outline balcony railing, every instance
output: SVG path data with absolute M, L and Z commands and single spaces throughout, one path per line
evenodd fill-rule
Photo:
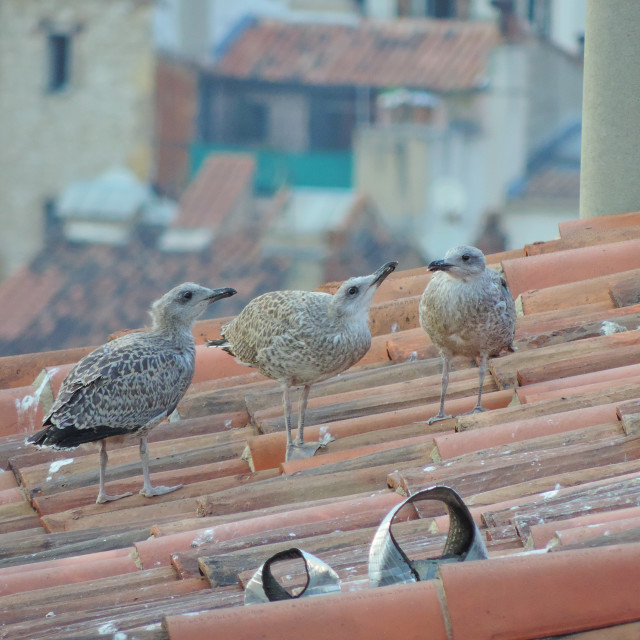
M 255 191 L 262 193 L 272 193 L 282 186 L 328 188 L 352 188 L 352 170 L 353 154 L 349 151 L 316 151 L 295 153 L 228 145 L 219 145 L 200 143 L 195 143 L 190 146 L 191 178 L 195 175 L 206 158 L 209 154 L 246 153 L 253 155 L 256 160 L 256 171 L 254 181 Z

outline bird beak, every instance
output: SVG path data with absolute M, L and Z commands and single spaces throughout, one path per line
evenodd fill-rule
M 221 288 L 212 290 L 210 296 L 206 299 L 211 303 L 224 298 L 230 297 L 236 294 L 238 292 L 232 288 Z
M 453 267 L 454 265 L 447 263 L 443 260 L 436 260 L 431 262 L 428 266 L 428 271 L 447 271 Z
M 373 274 L 373 278 L 372 282 L 370 286 L 379 286 L 383 282 L 386 277 L 394 271 L 398 263 L 397 261 L 390 261 L 381 267 Z

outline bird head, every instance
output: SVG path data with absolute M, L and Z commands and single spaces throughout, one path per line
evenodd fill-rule
M 474 247 L 462 245 L 449 250 L 445 254 L 444 259 L 431 262 L 428 267 L 428 271 L 442 271 L 447 272 L 450 276 L 461 279 L 466 279 L 477 276 L 483 273 L 485 269 L 485 258 L 482 251 Z
M 231 288 L 210 289 L 194 283 L 183 283 L 168 292 L 153 303 L 151 310 L 154 329 L 170 328 L 184 328 L 191 329 L 195 321 L 205 310 L 210 304 L 220 299 L 232 296 L 237 293 L 235 289 Z
M 373 273 L 366 276 L 354 277 L 344 281 L 334 295 L 332 303 L 337 315 L 356 315 L 362 312 L 367 313 L 375 293 L 378 287 L 390 273 L 394 271 L 398 263 L 394 261 L 386 263 Z

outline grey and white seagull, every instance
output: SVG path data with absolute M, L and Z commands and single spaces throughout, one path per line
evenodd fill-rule
M 450 359 L 456 356 L 480 358 L 479 375 L 479 387 L 477 403 L 471 413 L 484 411 L 481 402 L 488 357 L 497 355 L 503 350 L 513 350 L 516 315 L 514 302 L 505 279 L 496 272 L 486 267 L 484 255 L 478 248 L 467 246 L 458 246 L 446 252 L 444 259 L 431 262 L 427 268 L 434 273 L 422 296 L 419 307 L 419 318 L 420 324 L 440 352 L 443 362 L 441 396 L 439 413 L 429 420 L 429 424 L 450 417 L 444 413 L 445 398 L 449 379 Z
M 101 503 L 119 499 L 132 494 L 108 495 L 105 490 L 105 475 L 108 458 L 105 440 L 114 437 L 139 437 L 144 483 L 141 494 L 148 497 L 166 494 L 183 486 L 152 486 L 150 482 L 147 433 L 174 410 L 191 382 L 195 364 L 195 346 L 192 330 L 194 322 L 211 303 L 236 294 L 233 288 L 210 289 L 193 283 L 184 283 L 172 289 L 153 304 L 151 309 L 152 327 L 150 331 L 126 334 L 97 348 L 79 361 L 64 380 L 55 402 L 43 421 L 44 428 L 26 440 L 30 444 L 57 449 L 71 449 L 85 443 L 100 441 L 100 486 L 96 502 Z
M 393 261 L 385 264 L 371 275 L 347 279 L 333 295 L 322 292 L 292 291 L 278 291 L 266 293 L 252 300 L 238 316 L 222 327 L 223 340 L 209 340 L 208 345 L 223 348 L 241 363 L 256 368 L 264 375 L 280 382 L 283 392 L 283 405 L 287 439 L 286 460 L 312 456 L 323 443 L 315 442 L 305 443 L 303 435 L 305 415 L 309 391 L 312 384 L 339 374 L 360 360 L 370 348 L 369 308 L 377 288 L 396 267 L 398 262 Z M 298 412 L 298 430 L 296 440 L 292 440 L 290 388 L 302 386 Z

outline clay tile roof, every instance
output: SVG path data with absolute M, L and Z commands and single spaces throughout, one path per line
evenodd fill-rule
M 255 161 L 252 156 L 240 154 L 225 154 L 218 156 L 214 155 L 208 158 L 183 196 L 180 202 L 179 214 L 175 224 L 188 228 L 212 228 L 216 231 L 230 213 L 237 205 L 240 198 L 252 189 L 252 180 L 255 169 Z
M 305 436 L 309 441 L 329 432 L 335 439 L 311 459 L 285 462 L 280 386 L 202 342 L 219 335 L 222 318 L 196 324 L 196 374 L 172 421 L 159 424 L 149 435 L 154 483 L 185 485 L 178 491 L 151 499 L 136 494 L 109 504 L 96 505 L 97 453 L 89 448 L 70 451 L 37 450 L 25 444 L 25 435 L 37 430 L 66 373 L 88 348 L 0 357 L 0 637 L 62 639 L 100 637 L 180 640 L 216 637 L 325 640 L 353 640 L 377 637 L 423 638 L 426 628 L 434 639 L 570 637 L 579 640 L 640 637 L 640 283 L 640 211 L 560 224 L 558 239 L 486 257 L 489 265 L 502 271 L 517 299 L 516 351 L 491 359 L 483 390 L 485 413 L 462 415 L 476 404 L 477 364 L 461 359 L 450 375 L 446 409 L 456 417 L 429 425 L 439 408 L 440 364 L 437 352 L 417 323 L 418 300 L 431 275 L 424 268 L 396 271 L 383 284 L 371 307 L 372 347 L 360 363 L 338 377 L 314 385 L 309 400 Z M 408 496 L 435 484 L 453 487 L 466 503 L 488 553 L 488 559 L 442 564 L 431 580 L 373 588 L 368 583 L 368 555 L 372 537 L 385 515 Z M 296 546 L 328 563 L 341 579 L 341 593 L 243 607 L 244 589 L 259 566 L 276 553 Z M 442 554 L 450 521 L 443 509 L 415 501 L 394 524 L 394 535 L 409 559 L 422 560 Z M 109 492 L 135 491 L 142 484 L 137 442 L 111 443 L 107 476 Z M 290 561 L 271 571 L 294 594 L 307 581 L 303 565 Z M 247 290 L 260 286 L 251 272 L 236 273 L 230 285 Z M 337 281 L 321 287 L 334 292 Z
M 578 170 L 551 168 L 547 168 L 535 174 L 528 180 L 521 197 L 530 198 L 563 199 L 569 199 L 576 202 L 579 198 L 580 175 Z
M 262 21 L 246 28 L 214 68 L 215 73 L 228 77 L 276 82 L 291 82 L 314 85 L 352 85 L 378 87 L 409 87 L 441 92 L 480 89 L 485 85 L 489 52 L 500 40 L 494 23 L 417 19 L 386 21 L 364 20 L 355 25 L 292 23 Z

